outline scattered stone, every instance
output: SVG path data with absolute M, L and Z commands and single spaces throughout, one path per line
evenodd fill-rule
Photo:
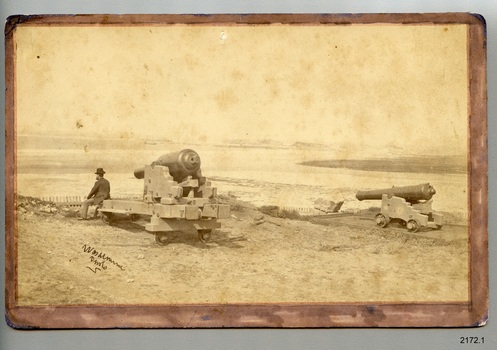
M 253 225 L 259 225 L 265 222 L 264 215 L 260 214 L 262 215 L 258 215 L 254 218 L 253 222 Z
M 326 200 L 322 198 L 318 198 L 314 203 L 314 208 L 318 210 L 322 211 L 326 213 L 335 213 L 339 211 L 342 206 L 344 202 L 344 201 L 335 202 L 330 200 Z
M 39 209 L 39 211 L 49 213 L 51 212 L 49 207 L 43 207 Z

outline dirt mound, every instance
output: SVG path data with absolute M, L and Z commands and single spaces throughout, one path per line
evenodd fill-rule
M 17 198 L 17 208 L 18 214 L 25 215 L 53 215 L 67 217 L 75 217 L 79 215 L 79 209 L 68 205 L 60 204 L 50 201 L 43 200 L 39 198 L 19 195 Z
M 17 208 L 18 212 L 23 213 L 52 213 L 54 214 L 60 210 L 54 202 L 46 201 L 33 197 L 28 197 L 18 196 Z

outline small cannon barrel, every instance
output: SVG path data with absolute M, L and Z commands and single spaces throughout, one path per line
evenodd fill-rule
M 180 182 L 184 180 L 187 176 L 191 176 L 196 179 L 200 176 L 200 169 L 201 161 L 199 155 L 194 150 L 188 149 L 184 149 L 177 152 L 167 153 L 158 158 L 156 161 L 152 162 L 152 165 L 157 165 L 169 167 L 169 172 L 175 181 Z M 144 178 L 144 168 L 140 168 L 133 171 L 136 178 L 140 179 Z
M 423 200 L 427 200 L 431 199 L 436 192 L 433 186 L 428 183 L 422 184 L 413 186 L 409 186 L 395 187 L 377 190 L 363 191 L 358 191 L 356 194 L 356 198 L 359 200 L 381 200 L 383 194 L 390 196 L 394 196 L 404 198 L 408 202 L 417 202 Z

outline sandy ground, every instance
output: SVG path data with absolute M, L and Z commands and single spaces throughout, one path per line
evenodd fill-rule
M 194 234 L 175 233 L 167 247 L 155 244 L 154 236 L 143 229 L 145 219 L 134 222 L 125 217 L 110 226 L 101 220 L 78 221 L 74 210 L 58 207 L 27 198 L 20 198 L 18 214 L 18 305 L 134 304 L 250 303 L 349 302 L 409 302 L 466 301 L 468 297 L 468 235 L 466 226 L 446 225 L 439 231 L 426 230 L 414 234 L 394 225 L 384 229 L 377 228 L 368 217 L 351 216 L 313 222 L 268 216 L 250 204 L 238 202 L 232 198 L 224 198 L 232 207 L 232 218 L 223 220 L 221 229 L 215 231 L 210 242 L 202 244 Z

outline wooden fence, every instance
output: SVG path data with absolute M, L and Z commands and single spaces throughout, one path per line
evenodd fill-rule
M 79 207 L 83 204 L 81 203 L 86 200 L 86 197 L 82 196 L 47 196 L 45 197 L 40 197 L 41 200 L 49 202 L 52 202 L 58 205 L 73 207 Z M 111 199 L 118 200 L 140 200 L 140 198 L 138 197 L 131 197 L 129 198 L 113 198 Z
M 306 214 L 310 215 L 314 215 L 315 213 L 315 212 L 314 208 L 308 207 L 284 207 L 281 209 L 287 211 L 291 212 L 294 211 L 304 215 Z
M 82 196 L 51 196 L 47 197 L 41 197 L 40 199 L 44 201 L 53 202 L 58 205 L 64 205 L 72 207 L 80 207 L 82 203 L 86 198 Z

